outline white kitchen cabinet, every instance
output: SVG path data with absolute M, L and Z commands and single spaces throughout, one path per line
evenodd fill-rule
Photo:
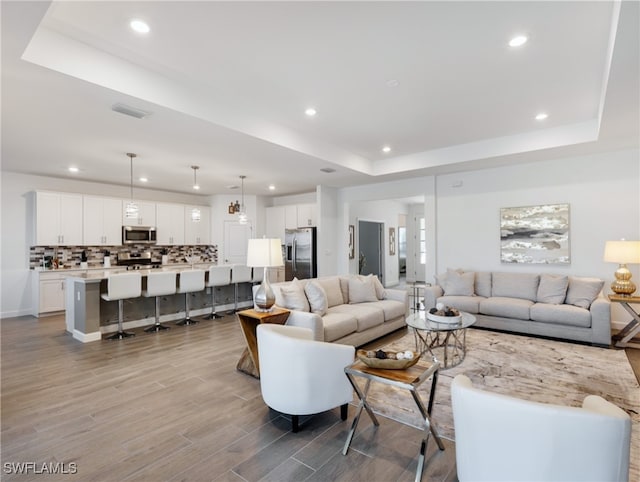
M 181 245 L 185 244 L 185 212 L 184 205 L 180 204 L 157 203 L 156 209 L 157 245 Z
M 156 203 L 145 201 L 134 200 L 133 202 L 137 204 L 138 208 L 138 217 L 135 219 L 126 218 L 126 206 L 132 200 L 128 199 L 124 199 L 122 202 L 122 215 L 121 217 L 123 226 L 149 226 L 151 227 L 156 226 Z
M 270 268 L 269 269 L 269 282 L 272 283 L 277 283 L 284 282 L 285 280 L 285 269 L 284 267 L 280 267 L 272 268 L 274 267 Z
M 187 205 L 184 208 L 184 216 L 185 244 L 190 245 L 210 245 L 210 208 L 205 206 Z M 200 217 L 199 221 L 194 221 L 192 214 L 194 209 L 200 210 Z
M 279 238 L 283 244 L 286 226 L 285 221 L 285 206 L 275 206 L 273 207 L 269 207 L 265 209 L 265 222 L 266 226 L 265 233 L 268 238 Z
M 284 206 L 285 214 L 285 229 L 296 229 L 298 226 L 297 205 L 288 205 Z
M 122 206 L 122 200 L 118 199 L 88 196 L 84 196 L 83 205 L 83 244 L 92 246 L 109 245 L 122 245 L 122 220 L 121 216 Z
M 297 204 L 297 227 L 309 227 L 316 226 L 316 205 L 312 203 L 307 204 Z
M 33 312 L 34 317 L 49 313 L 65 310 L 65 291 L 66 277 L 72 275 L 76 275 L 87 272 L 85 270 L 53 270 L 49 271 L 32 271 L 33 280 L 32 284 L 33 288 L 33 297 L 35 305 Z
M 35 240 L 34 245 L 41 246 L 70 245 L 82 245 L 83 227 L 83 215 L 82 196 L 75 194 L 48 192 L 36 192 L 35 199 Z

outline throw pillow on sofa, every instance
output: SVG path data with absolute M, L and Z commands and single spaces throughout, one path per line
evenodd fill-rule
M 320 316 L 324 316 L 327 312 L 328 306 L 328 301 L 326 293 L 320 284 L 316 281 L 312 281 L 306 284 L 304 291 L 310 304 L 311 312 L 319 314 Z
M 542 303 L 555 304 L 563 304 L 565 299 L 569 281 L 568 276 L 546 274 L 542 274 L 541 276 L 537 294 L 537 301 Z
M 310 310 L 308 301 L 304 291 L 304 285 L 295 278 L 289 285 L 284 285 L 280 287 L 283 300 L 283 307 L 291 310 L 295 310 L 309 312 Z
M 349 304 L 378 301 L 374 284 L 372 277 L 366 276 L 353 276 L 349 278 Z
M 332 277 L 322 278 L 318 278 L 317 281 L 324 290 L 326 294 L 329 308 L 339 305 L 343 304 L 346 302 L 343 298 L 342 293 L 340 286 L 340 281 L 338 277 L 334 276 Z
M 386 295 L 386 292 L 384 287 L 377 275 L 368 275 L 372 277 L 375 290 L 377 299 L 381 300 L 385 299 Z
M 473 296 L 474 294 L 475 273 L 473 272 L 460 273 L 456 271 L 447 272 L 446 282 L 443 288 L 445 296 Z
M 588 309 L 592 303 L 597 297 L 604 285 L 604 281 L 596 278 L 579 278 L 569 276 L 569 284 L 565 303 L 583 308 Z
M 532 301 L 537 300 L 537 293 L 539 282 L 539 277 L 537 274 L 519 273 L 510 273 L 494 272 L 492 275 L 492 297 L 501 297 L 525 299 Z

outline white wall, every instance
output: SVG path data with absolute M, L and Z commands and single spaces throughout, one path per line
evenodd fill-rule
M 11 173 L 2 173 L 1 186 L 1 201 L 0 294 L 0 317 L 6 317 L 24 315 L 31 313 L 32 302 L 29 263 L 29 244 L 33 227 L 32 214 L 28 208 L 31 204 L 29 200 L 29 192 L 36 190 L 46 190 L 109 196 L 128 199 L 131 189 L 127 186 L 118 186 L 89 182 Z M 133 192 L 136 199 L 203 205 L 208 205 L 207 199 L 202 196 L 196 196 L 145 189 L 135 187 Z

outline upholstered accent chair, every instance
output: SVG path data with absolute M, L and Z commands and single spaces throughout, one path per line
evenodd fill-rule
M 299 417 L 323 412 L 341 406 L 341 418 L 346 421 L 348 404 L 353 398 L 353 390 L 344 372 L 344 368 L 354 362 L 355 350 L 353 346 L 314 341 L 311 329 L 292 326 L 269 324 L 262 324 L 257 327 L 257 334 L 261 390 L 264 401 L 270 408 L 292 417 L 292 432 L 299 431 Z
M 452 382 L 451 390 L 455 435 L 457 474 L 460 482 L 479 481 L 537 481 L 628 481 L 631 425 L 630 417 L 620 408 L 598 396 L 590 395 L 585 398 L 581 407 L 558 406 L 519 399 L 474 388 L 469 378 L 464 375 L 457 375 Z

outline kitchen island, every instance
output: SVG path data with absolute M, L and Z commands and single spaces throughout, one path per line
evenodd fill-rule
M 91 270 L 78 274 L 72 274 L 66 278 L 66 327 L 74 338 L 82 342 L 99 341 L 103 335 L 117 331 L 118 311 L 118 301 L 107 302 L 99 296 L 107 291 L 107 277 L 127 271 L 123 269 Z M 124 328 L 129 329 L 155 324 L 155 298 L 140 297 L 125 300 L 124 317 Z M 162 322 L 184 319 L 185 309 L 185 294 L 175 294 L 161 297 L 160 308 Z M 211 292 L 209 287 L 204 290 L 191 294 L 191 316 L 199 316 L 211 313 Z M 210 263 L 191 266 L 187 265 L 165 266 L 161 268 L 135 270 L 142 275 L 142 288 L 146 287 L 146 277 L 152 272 L 173 271 L 177 273 L 192 269 L 203 269 L 206 277 Z M 216 306 L 220 311 L 234 308 L 234 285 L 216 287 Z M 244 308 L 252 306 L 251 283 L 241 283 L 238 288 L 238 307 Z

